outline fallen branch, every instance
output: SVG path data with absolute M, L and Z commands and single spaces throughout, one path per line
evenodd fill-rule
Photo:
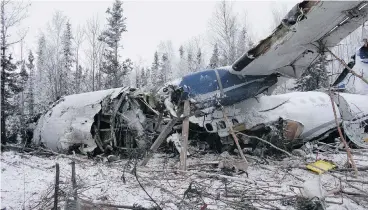
M 89 160 L 84 159 L 81 159 L 74 156 L 71 157 L 71 156 L 55 152 L 51 150 L 40 147 L 36 149 L 30 148 L 24 148 L 24 151 L 28 152 L 32 152 L 32 154 L 36 154 L 36 152 L 41 151 L 46 152 L 42 154 L 44 154 L 60 156 L 61 157 L 66 158 L 77 161 L 81 162 L 85 162 Z M 12 145 L 5 145 L 1 144 L 1 146 L 7 148 L 18 151 L 23 151 L 23 147 Z
M 152 181 L 147 179 L 140 176 L 139 177 L 139 178 L 153 186 L 159 188 L 165 192 L 170 194 L 176 198 L 177 199 L 184 203 L 185 205 L 189 206 L 194 209 L 198 209 L 193 204 L 189 203 L 186 201 L 181 197 L 175 194 L 169 190 L 163 187 L 163 185 L 158 185 L 153 182 Z
M 186 171 L 178 170 L 178 172 L 182 172 L 190 174 L 195 174 L 199 176 L 206 177 L 216 177 L 220 179 L 224 179 L 223 178 L 230 180 L 242 182 L 250 184 L 257 184 L 253 181 L 251 181 L 246 179 L 235 177 L 229 176 L 218 174 L 213 174 L 201 172 L 193 171 Z
M 159 147 L 166 138 L 171 131 L 173 126 L 175 125 L 178 120 L 178 118 L 173 118 L 164 128 L 160 134 L 152 145 L 147 153 L 145 158 L 142 161 L 140 165 L 143 166 L 145 166 L 153 155 L 154 151 L 155 153 Z
M 159 204 L 155 201 L 145 189 L 141 183 L 138 178 L 136 167 L 136 164 L 134 168 L 134 170 L 133 168 L 135 178 L 139 185 L 146 194 L 150 199 L 154 204 L 155 202 L 155 204 L 158 208 L 158 209 L 162 210 L 162 209 Z
M 230 124 L 228 120 L 227 115 L 225 111 L 225 109 L 223 106 L 222 111 L 223 115 L 226 123 L 229 128 L 231 134 L 234 140 L 240 155 L 246 164 L 248 168 L 249 165 L 247 159 L 246 159 L 242 150 L 239 144 L 239 141 L 236 135 L 234 129 L 233 131 L 233 126 L 231 125 Z
M 105 203 L 95 203 L 91 201 L 78 197 L 81 201 L 85 203 L 94 207 L 111 207 L 115 208 L 132 209 L 138 209 L 138 206 L 121 205 Z M 139 205 L 139 209 L 142 209 L 143 210 L 148 208 L 140 207 Z

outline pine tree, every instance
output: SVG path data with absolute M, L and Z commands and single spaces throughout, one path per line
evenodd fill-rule
M 22 83 L 28 75 L 26 71 L 22 70 L 21 73 L 17 73 L 17 67 L 13 62 L 12 64 L 12 59 L 11 55 L 8 57 L 3 56 L 2 63 L 2 68 L 3 66 L 1 78 L 2 82 L 2 88 L 1 86 L 2 91 L 1 98 L 2 96 L 1 105 L 1 123 L 2 135 L 2 142 L 5 143 L 5 140 L 12 134 L 8 126 L 6 126 L 8 117 L 14 113 L 17 113 L 17 105 L 13 99 L 19 93 L 23 91 L 22 87 Z M 19 109 L 18 112 L 19 114 Z
M 52 95 L 53 89 L 54 88 L 50 88 L 51 84 L 50 84 L 52 79 L 51 76 L 57 76 L 49 72 L 46 71 L 46 62 L 47 58 L 46 47 L 46 40 L 44 35 L 43 34 L 39 37 L 38 42 L 38 44 L 36 54 L 37 61 L 36 64 L 34 83 L 34 92 L 38 93 L 34 95 L 35 99 L 35 108 L 38 112 L 42 112 L 46 110 L 48 106 L 48 104 L 52 101 L 53 97 Z
M 140 75 L 140 83 L 139 87 L 146 87 L 147 83 L 147 77 L 146 72 L 144 68 L 141 68 Z
M 126 28 L 126 19 L 123 15 L 123 6 L 122 8 L 123 3 L 119 0 L 115 0 L 112 9 L 108 8 L 106 12 L 109 16 L 107 19 L 108 23 L 108 27 L 102 34 L 99 38 L 99 40 L 107 44 L 107 47 L 104 52 L 103 56 L 102 69 L 103 73 L 107 74 L 107 86 L 115 88 L 121 86 L 122 77 L 126 77 L 126 71 L 124 70 L 119 62 L 119 53 L 118 55 L 119 41 L 120 43 L 122 33 L 127 31 Z
M 20 80 L 19 81 L 22 88 L 20 89 L 24 90 L 25 88 L 25 86 L 28 80 L 29 75 L 26 69 L 26 65 L 24 61 L 21 61 L 21 69 L 19 74 L 20 78 L 19 78 Z
M 26 86 L 29 76 L 29 75 L 26 69 L 26 65 L 24 60 L 20 61 L 21 70 L 20 71 L 18 81 L 20 86 L 22 90 L 20 94 L 15 97 L 16 98 L 19 100 L 19 113 L 20 127 L 18 126 L 13 127 L 12 130 L 18 132 L 20 135 L 21 139 L 24 139 L 25 135 L 25 129 L 26 125 L 27 115 L 25 111 L 26 94 Z M 20 129 L 17 131 L 15 130 Z
M 185 58 L 184 57 L 184 49 L 182 45 L 181 45 L 179 49 L 180 60 L 181 59 Z
M 38 41 L 38 45 L 36 54 L 37 56 L 37 81 L 40 82 L 42 81 L 45 75 L 44 74 L 45 57 L 46 43 L 45 36 L 42 34 Z
M 81 65 L 79 65 L 74 74 L 74 88 L 75 86 L 74 91 L 76 93 L 81 93 L 81 86 L 83 74 L 83 69 Z
M 150 85 L 155 85 L 159 82 L 160 78 L 159 66 L 160 66 L 159 62 L 159 58 L 157 50 L 154 54 L 154 60 L 152 64 L 151 71 L 151 76 L 150 74 L 151 82 L 152 84 Z
M 167 82 L 169 77 L 170 71 L 168 56 L 165 52 L 162 56 L 161 73 L 161 81 L 165 83 Z
M 34 57 L 32 51 L 30 51 L 29 54 L 28 58 L 28 62 L 27 67 L 29 71 L 29 83 L 27 100 L 28 102 L 28 112 L 30 117 L 34 116 L 35 108 L 34 90 L 35 72 L 35 67 L 33 61 L 34 63 Z
M 239 30 L 239 34 L 237 42 L 236 57 L 238 58 L 244 54 L 246 52 L 247 48 L 247 43 L 246 39 L 247 35 L 247 32 L 245 27 L 243 27 L 243 28 L 240 32 Z
M 70 81 L 72 73 L 72 67 L 74 62 L 72 46 L 72 40 L 73 38 L 71 30 L 71 23 L 67 22 L 65 31 L 64 32 L 62 39 L 62 44 L 63 52 L 62 50 L 63 56 L 62 54 L 63 64 L 63 69 L 60 75 L 60 96 L 67 95 L 75 92 L 71 89 L 71 83 Z
M 210 63 L 209 66 L 211 69 L 215 69 L 215 68 L 219 67 L 219 53 L 218 46 L 216 43 L 213 50 L 213 53 L 210 59 Z
M 325 55 L 322 55 L 304 72 L 303 73 L 300 78 L 296 81 L 296 87 L 293 89 L 300 91 L 312 91 L 317 89 L 324 88 L 328 87 L 327 63 Z
M 186 57 L 185 59 L 185 54 L 184 47 L 181 45 L 179 49 L 180 60 L 179 61 L 177 64 L 177 70 L 178 70 L 176 75 L 173 75 L 173 77 L 176 76 L 182 77 L 182 76 L 186 75 L 188 71 Z
M 20 4 L 15 7 L 11 8 L 11 2 L 7 1 L 1 1 L 1 11 L 0 15 L 1 23 L 1 48 L 0 46 L 1 52 L 1 105 L 1 144 L 5 145 L 8 139 L 7 136 L 8 129 L 7 124 L 8 126 L 7 118 L 10 113 L 14 112 L 13 108 L 12 99 L 18 92 L 22 91 L 21 86 L 16 83 L 19 75 L 16 71 L 16 65 L 12 63 L 12 59 L 11 55 L 7 57 L 8 52 L 7 51 L 8 47 L 18 42 L 8 42 L 9 37 L 11 36 L 10 29 L 19 24 L 26 16 L 27 6 Z
M 188 72 L 195 72 L 195 66 L 194 64 L 195 60 L 193 59 L 193 55 L 191 51 L 188 50 L 187 57 L 187 62 Z
M 132 61 L 129 58 L 125 60 L 122 64 L 122 71 L 123 75 L 127 75 L 133 70 L 133 66 L 134 66 Z M 125 77 L 122 78 L 123 83 L 118 86 L 119 87 L 120 87 L 124 84 L 128 86 L 130 86 L 130 82 L 129 78 Z
M 196 67 L 195 71 L 198 71 L 202 69 L 203 67 L 202 53 L 201 48 L 198 48 L 196 59 Z

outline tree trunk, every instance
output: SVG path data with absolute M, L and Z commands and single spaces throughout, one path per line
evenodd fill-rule
M 1 14 L 2 32 L 1 30 L 2 36 L 2 44 L 1 48 L 2 52 L 1 63 L 2 68 L 1 75 L 1 143 L 5 145 L 6 143 L 6 132 L 5 127 L 6 129 L 5 122 L 6 124 L 5 107 L 5 93 L 4 95 L 5 87 L 5 71 L 6 65 L 5 61 L 6 43 L 5 38 L 6 40 L 5 29 L 5 14 L 4 7 L 5 1 L 2 1 L 1 4 Z
M 118 83 L 118 81 L 121 79 L 117 77 L 118 75 L 118 65 L 119 67 L 118 62 L 118 42 L 116 39 L 115 43 L 116 41 L 115 46 L 115 67 L 114 71 L 116 75 L 115 74 L 114 84 L 115 82 L 114 87 L 115 88 L 116 88 L 120 86 Z
M 95 35 L 93 32 L 93 38 L 92 53 L 92 91 L 95 91 L 95 64 L 96 54 L 95 50 L 96 52 L 95 45 Z

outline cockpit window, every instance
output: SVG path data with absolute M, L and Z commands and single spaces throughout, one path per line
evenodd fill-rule
M 189 89 L 185 91 L 187 91 L 193 94 L 200 94 L 209 93 L 217 90 L 218 88 L 217 78 L 215 73 L 214 70 L 205 70 L 207 71 L 203 71 L 188 75 L 184 77 L 180 85 L 184 87 L 184 89 Z

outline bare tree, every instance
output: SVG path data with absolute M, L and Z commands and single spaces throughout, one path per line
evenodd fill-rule
M 102 55 L 102 49 L 103 43 L 97 39 L 101 33 L 101 30 L 97 14 L 87 21 L 87 25 L 86 30 L 87 40 L 89 44 L 90 48 L 87 53 L 90 61 L 92 72 L 91 71 L 92 77 L 92 91 L 94 91 L 96 86 L 95 84 L 96 70 L 99 66 L 99 61 Z M 97 77 L 98 75 L 97 81 L 98 79 L 98 88 L 96 89 L 100 89 L 100 75 L 98 72 Z
M 209 25 L 211 30 L 213 34 L 213 41 L 218 44 L 219 51 L 222 57 L 221 62 L 222 65 L 228 65 L 233 63 L 236 59 L 236 39 L 238 28 L 238 23 L 237 16 L 234 12 L 232 8 L 232 2 L 223 1 L 219 2 L 214 12 L 211 20 Z
M 76 54 L 75 55 L 76 68 L 75 73 L 75 81 L 74 83 L 76 87 L 75 86 L 75 91 L 76 93 L 80 93 L 81 78 L 82 74 L 81 69 L 79 62 L 79 50 L 81 46 L 85 39 L 85 29 L 81 26 L 79 25 L 76 30 L 76 32 L 73 40 L 74 40 Z
M 69 78 L 62 78 L 63 65 L 61 56 L 62 52 L 62 36 L 67 22 L 67 18 L 60 11 L 56 11 L 53 16 L 52 21 L 48 25 L 48 34 L 46 35 L 47 39 L 47 45 L 46 54 L 48 55 L 46 61 L 46 65 L 49 83 L 52 87 L 52 100 L 56 100 L 61 97 L 62 91 L 62 83 L 63 85 L 65 80 Z
M 173 79 L 174 75 L 173 68 L 172 66 L 175 58 L 175 54 L 171 40 L 166 40 L 168 41 L 161 41 L 158 47 L 158 51 L 159 55 L 162 59 L 161 68 L 163 75 L 164 80 L 165 82 L 169 80 Z

